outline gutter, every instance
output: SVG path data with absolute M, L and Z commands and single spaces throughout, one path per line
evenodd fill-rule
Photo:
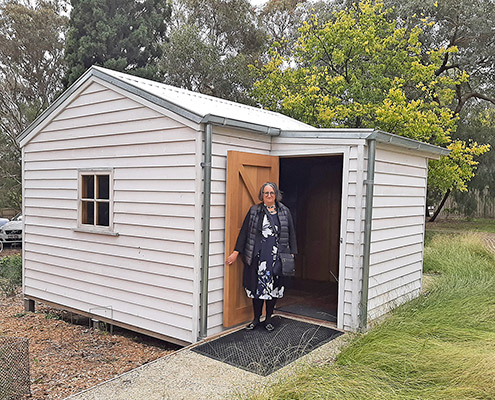
M 365 218 L 364 235 L 363 264 L 363 278 L 360 315 L 360 329 L 363 333 L 367 330 L 368 318 L 368 303 L 370 258 L 371 238 L 373 199 L 375 167 L 376 147 L 376 137 L 373 133 L 367 140 L 368 152 L 367 179 L 363 182 L 366 186 Z
M 372 134 L 376 139 L 379 143 L 386 143 L 398 146 L 409 149 L 432 153 L 436 154 L 438 157 L 443 156 L 449 156 L 450 150 L 438 146 L 397 135 L 378 130 L 377 130 Z
M 266 125 L 257 124 L 229 118 L 218 116 L 211 114 L 206 114 L 200 123 L 207 123 L 212 124 L 218 126 L 224 126 L 252 131 L 265 134 L 271 136 L 279 136 L 281 132 L 280 128 L 271 127 Z
M 378 130 L 370 129 L 326 128 L 303 131 L 286 130 L 281 132 L 280 136 L 287 138 L 302 138 L 348 140 L 374 139 L 379 143 L 390 144 L 410 150 L 420 151 L 429 154 L 428 158 L 438 159 L 442 156 L 446 156 L 451 152 L 448 149 L 411 139 L 401 136 Z

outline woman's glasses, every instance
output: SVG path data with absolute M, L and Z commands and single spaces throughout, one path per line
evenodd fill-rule
M 264 192 L 262 193 L 266 196 L 274 196 L 275 194 L 275 192 Z

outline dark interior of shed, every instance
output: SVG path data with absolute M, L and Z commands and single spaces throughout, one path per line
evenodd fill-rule
M 338 294 L 340 233 L 341 215 L 343 155 L 329 156 L 280 158 L 280 188 L 283 193 L 283 203 L 290 208 L 295 223 L 298 245 L 298 254 L 296 258 L 296 276 L 287 279 L 285 296 L 277 303 L 277 310 L 306 316 L 312 318 L 336 322 Z

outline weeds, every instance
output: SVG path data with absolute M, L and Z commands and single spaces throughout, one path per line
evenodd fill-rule
M 398 308 L 386 319 L 365 335 L 359 335 L 339 356 L 336 363 L 318 367 L 310 367 L 301 371 L 294 377 L 247 397 L 252 400 L 265 399 L 390 399 L 395 400 L 418 399 L 438 400 L 449 399 L 495 399 L 495 260 L 493 254 L 485 249 L 477 237 L 472 235 L 448 236 L 436 235 L 425 250 L 425 271 L 438 273 L 430 286 L 428 293 Z
M 60 320 L 61 318 L 58 314 L 52 313 L 46 313 L 45 315 L 45 319 L 47 319 Z
M 9 296 L 13 294 L 17 288 L 22 284 L 22 259 L 20 255 L 10 255 L 12 256 L 7 256 L 0 259 L 0 290 L 5 296 Z

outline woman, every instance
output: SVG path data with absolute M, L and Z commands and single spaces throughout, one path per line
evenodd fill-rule
M 236 261 L 240 252 L 243 256 L 244 267 L 243 284 L 247 295 L 253 302 L 254 320 L 246 326 L 247 331 L 255 329 L 258 325 L 262 325 L 270 332 L 274 330 L 271 318 L 277 298 L 283 297 L 284 291 L 283 277 L 279 271 L 281 270 L 279 254 L 284 253 L 297 254 L 297 249 L 295 231 L 291 214 L 288 208 L 280 202 L 281 194 L 275 183 L 267 182 L 261 186 L 259 194 L 260 203 L 251 207 L 245 218 L 233 252 L 227 257 L 226 264 L 230 265 Z M 264 302 L 266 302 L 266 316 L 263 325 L 260 321 Z

